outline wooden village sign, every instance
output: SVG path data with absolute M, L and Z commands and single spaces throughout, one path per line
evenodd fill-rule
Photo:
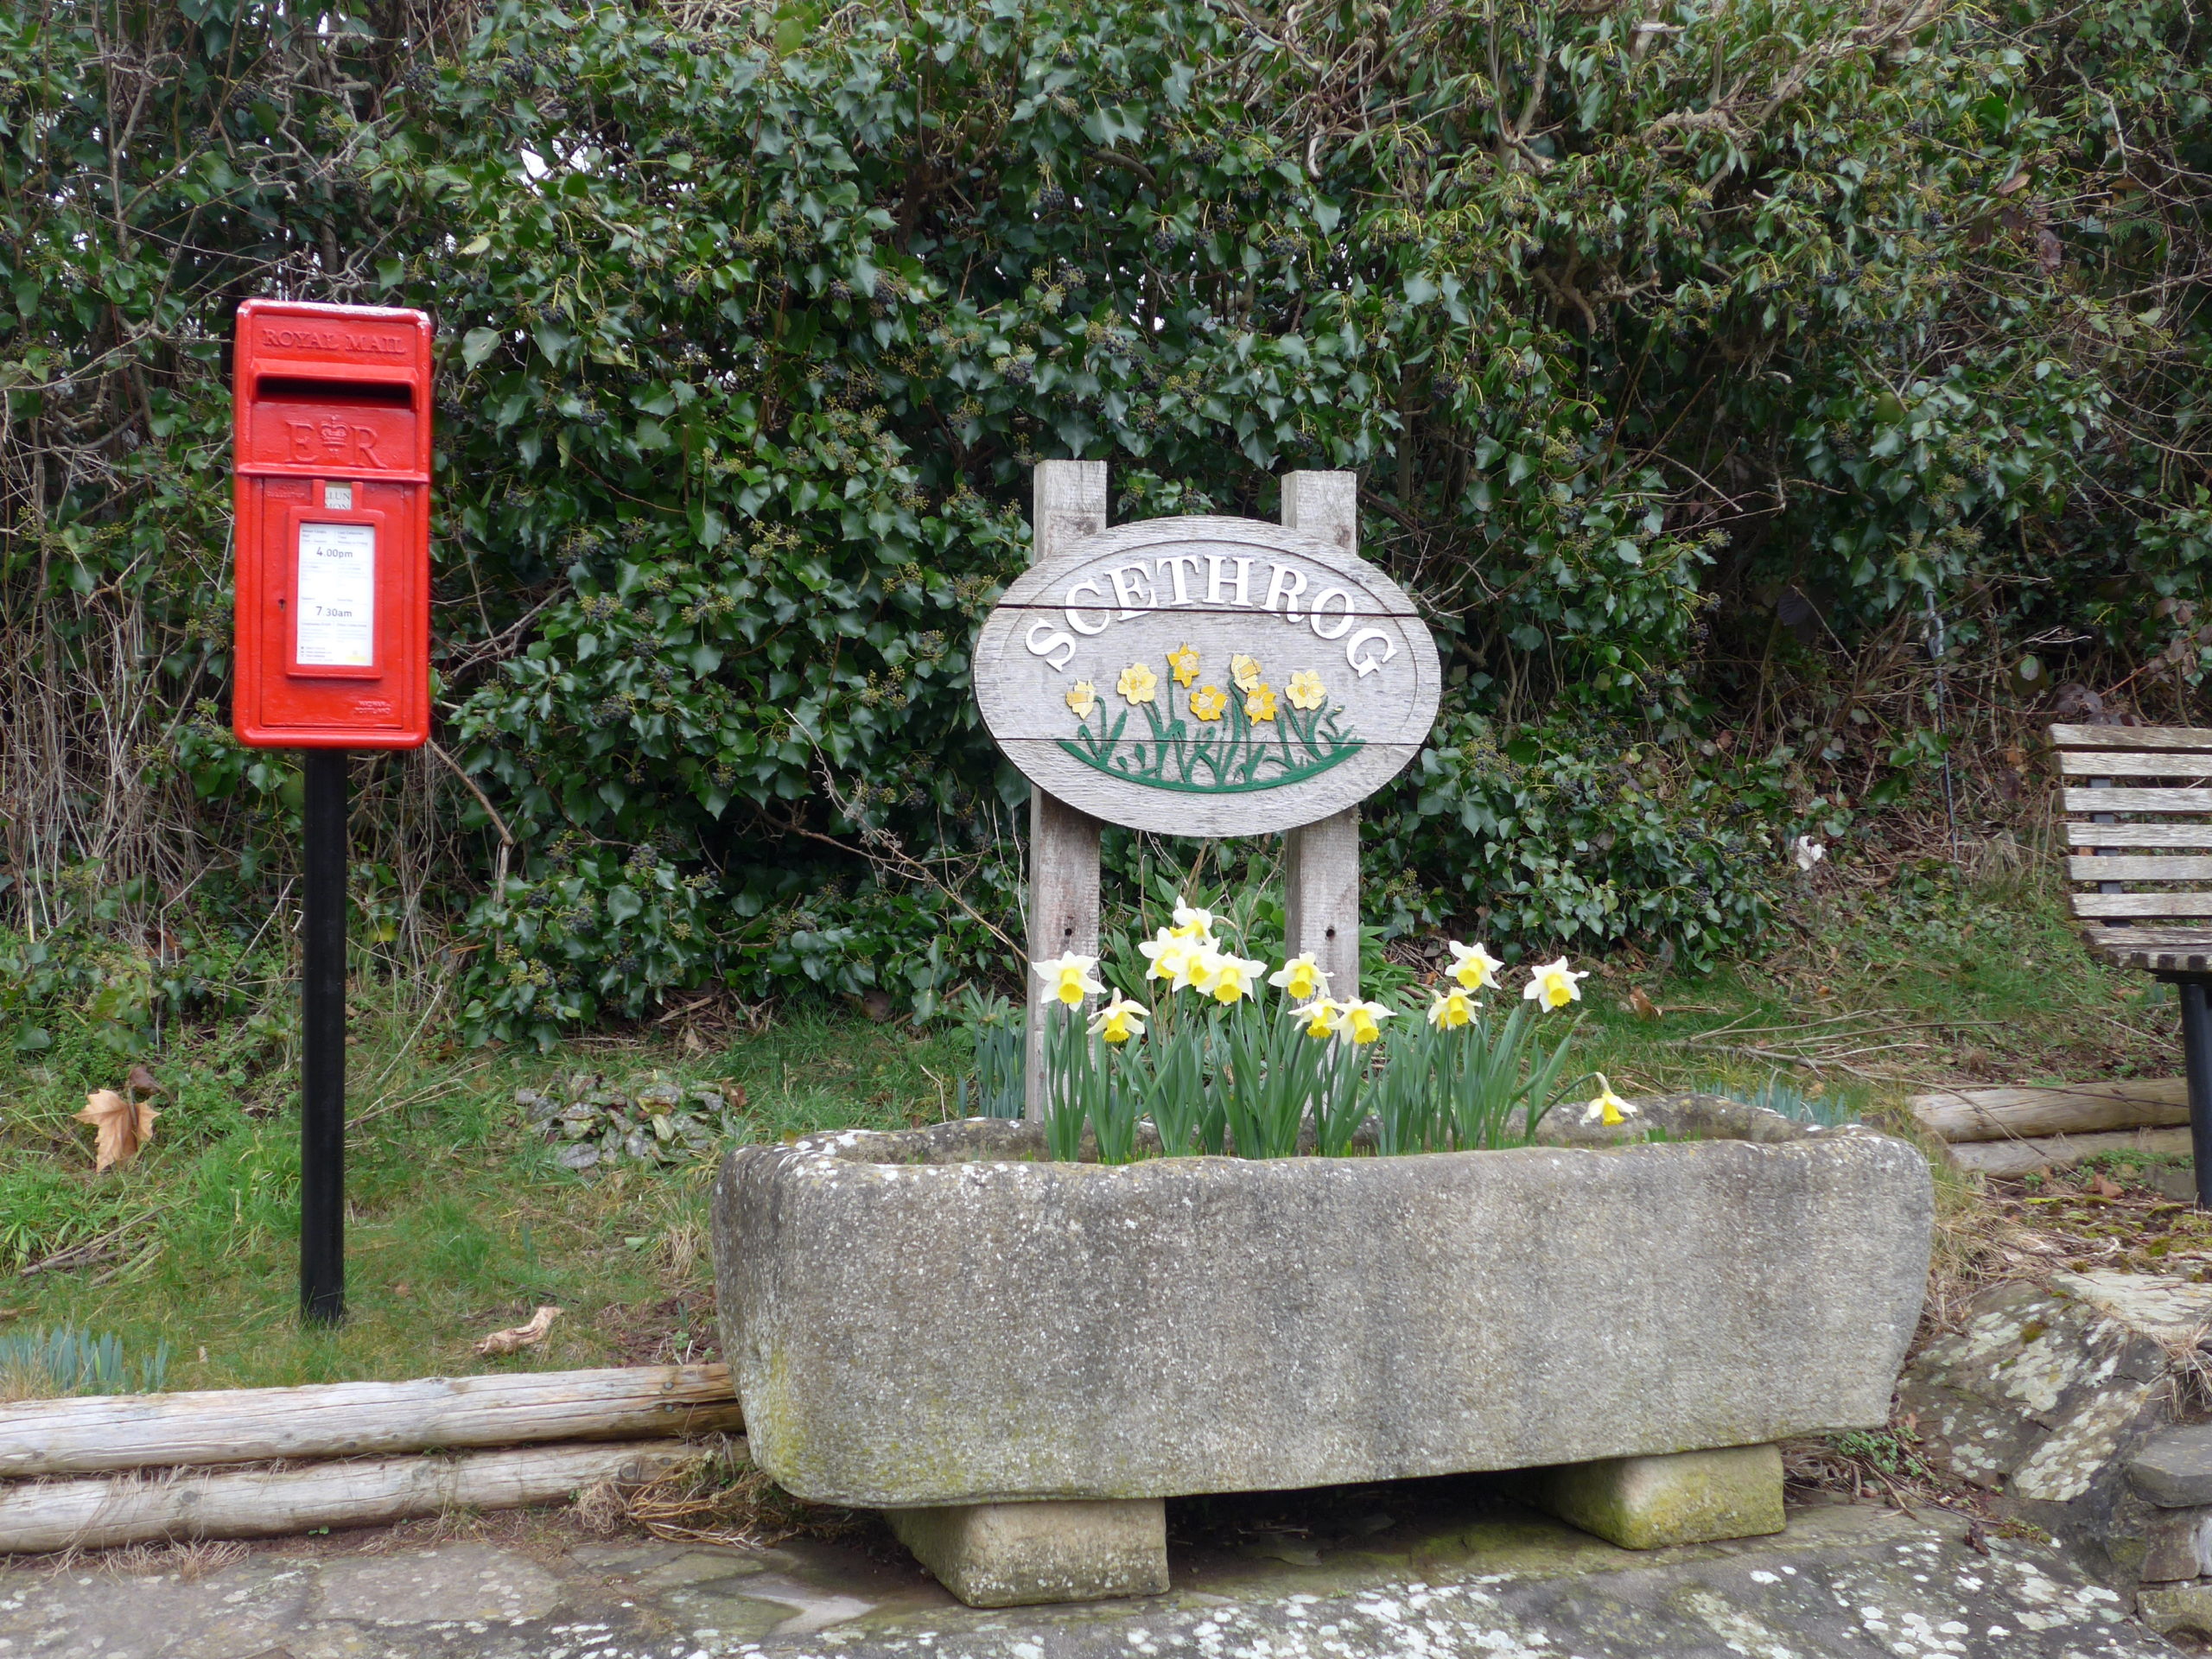
M 1340 998 L 1356 997 L 1358 954 L 1357 804 L 1401 772 L 1427 740 L 1440 703 L 1441 671 L 1433 639 L 1408 594 L 1357 552 L 1357 478 L 1349 472 L 1294 472 L 1284 479 L 1282 524 L 1220 517 L 1162 518 L 1108 529 L 1106 463 L 1045 461 L 1036 467 L 1032 569 L 1010 587 L 982 627 L 972 662 L 978 705 L 995 741 L 1033 783 L 1029 946 L 1032 960 L 1099 949 L 1098 831 L 1102 821 L 1160 833 L 1211 836 L 1286 832 L 1287 953 L 1313 952 Z M 1040 991 L 1031 984 L 1027 1100 L 1033 1116 L 1043 1097 Z

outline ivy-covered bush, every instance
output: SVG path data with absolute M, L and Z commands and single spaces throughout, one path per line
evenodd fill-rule
M 2060 637 L 2196 675 L 2205 571 L 2204 328 L 2189 287 L 2204 250 L 2207 54 L 2196 15 L 2170 0 L 1974 10 L 1772 0 L 1732 8 L 1234 7 L 1216 0 L 978 0 L 873 13 L 801 0 L 745 16 L 646 3 L 340 9 L 316 24 L 224 0 L 167 0 L 122 15 L 66 0 L 0 20 L 0 371 L 10 419 L 0 426 L 0 900 L 42 929 L 60 874 L 156 896 L 192 889 L 242 939 L 256 933 L 290 852 L 289 767 L 238 755 L 208 718 L 229 674 L 224 531 L 228 312 L 253 291 L 426 307 L 438 318 L 437 741 L 405 786 L 435 802 L 401 912 L 469 936 L 461 1005 L 480 1032 L 536 1038 L 702 988 L 879 993 L 925 1013 L 955 985 L 1009 974 L 1025 790 L 983 738 L 966 682 L 976 624 L 1025 559 L 1028 467 L 1046 455 L 1110 460 L 1121 516 L 1215 509 L 1271 517 L 1286 469 L 1357 470 L 1364 548 L 1425 600 L 1446 652 L 1450 692 L 1436 744 L 1369 815 L 1376 887 L 1395 923 L 1440 907 L 1586 949 L 1634 939 L 1704 960 L 1758 934 L 1785 835 L 1944 749 L 1920 704 L 1772 763 L 1737 761 L 1710 741 L 1739 711 L 1766 721 L 1783 626 L 1839 657 L 1938 617 L 1955 646 L 2001 653 Z

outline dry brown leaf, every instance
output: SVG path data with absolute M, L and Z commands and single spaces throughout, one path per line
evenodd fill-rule
M 153 1135 L 155 1121 L 160 1114 L 147 1102 L 134 1103 L 111 1089 L 89 1092 L 86 1106 L 75 1116 L 76 1120 L 92 1125 L 97 1129 L 96 1170 L 101 1172 L 132 1158 Z
M 162 1092 L 162 1086 L 149 1067 L 143 1063 L 133 1065 L 128 1076 L 126 1089 L 135 1097 L 152 1095 Z
M 510 1354 L 542 1342 L 561 1311 L 555 1306 L 540 1306 L 528 1324 L 493 1332 L 474 1345 L 479 1355 L 491 1356 Z
M 1630 988 L 1627 999 L 1630 1007 L 1639 1018 L 1649 1020 L 1656 1020 L 1662 1017 L 1663 1012 L 1641 988 Z

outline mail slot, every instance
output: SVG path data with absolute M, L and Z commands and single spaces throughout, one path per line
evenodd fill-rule
M 237 567 L 233 728 L 246 746 L 294 748 L 407 748 L 429 738 L 429 471 L 431 454 L 431 319 L 418 310 L 247 300 L 238 311 L 233 398 Z

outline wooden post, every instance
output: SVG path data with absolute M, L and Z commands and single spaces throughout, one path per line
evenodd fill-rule
M 1358 997 L 1359 944 L 1358 814 L 1356 806 L 1286 833 L 1286 952 L 1291 956 L 1311 951 L 1330 979 L 1331 995 L 1341 1001 Z M 1284 527 L 1301 531 L 1357 555 L 1357 474 L 1350 472 L 1291 472 L 1284 480 L 1281 518 Z
M 1027 948 L 1032 962 L 1075 952 L 1095 956 L 1100 938 L 1100 822 L 1041 790 L 1032 787 Z M 1104 461 L 1042 461 L 1034 467 L 1032 563 L 1041 563 L 1074 543 L 1108 527 L 1108 467 Z M 1046 1111 L 1044 1050 L 1046 1005 L 1041 982 L 1025 967 L 1027 996 L 1025 1079 L 1025 1117 L 1038 1120 Z

